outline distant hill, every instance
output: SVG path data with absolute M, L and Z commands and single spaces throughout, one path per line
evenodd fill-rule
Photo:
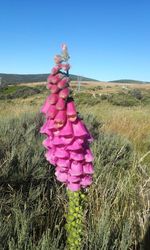
M 41 82 L 45 82 L 46 81 L 48 76 L 50 75 L 48 74 L 8 74 L 0 73 L 0 77 L 2 78 L 2 83 L 3 87 L 5 85 L 11 84 L 24 83 Z M 81 76 L 81 81 L 97 81 L 94 79 L 83 77 Z M 79 78 L 77 77 L 79 76 L 75 75 L 70 74 L 71 80 L 75 81 Z
M 119 80 L 107 81 L 111 83 L 111 82 L 114 83 L 124 83 L 137 84 L 146 84 L 144 83 L 150 84 L 150 82 L 141 81 L 137 80 L 127 79 L 121 79 Z

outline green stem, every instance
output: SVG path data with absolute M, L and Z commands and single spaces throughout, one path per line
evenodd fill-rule
M 67 250 L 80 250 L 81 248 L 83 233 L 83 204 L 84 194 L 81 193 L 81 191 L 73 192 L 69 190 L 67 190 L 68 198 L 68 212 L 66 216 L 67 224 L 66 223 L 67 239 Z

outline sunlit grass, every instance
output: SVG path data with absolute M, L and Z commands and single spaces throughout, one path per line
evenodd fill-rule
M 77 110 L 84 116 L 88 126 L 92 126 L 92 130 L 97 130 L 95 140 L 91 147 L 95 157 L 94 164 L 95 171 L 93 184 L 86 192 L 88 193 L 85 208 L 85 216 L 84 220 L 85 228 L 85 233 L 83 241 L 83 249 L 93 250 L 108 249 L 132 250 L 143 244 L 145 234 L 149 226 L 148 222 L 150 206 L 149 199 L 149 186 L 150 182 L 149 175 L 149 161 L 144 162 L 149 156 L 149 137 L 150 125 L 149 106 L 123 107 L 113 105 L 106 100 L 91 105 L 90 102 L 94 100 L 89 98 L 84 104 L 80 104 L 80 98 L 77 104 Z M 54 168 L 46 161 L 42 144 L 43 137 L 40 135 L 39 130 L 43 122 L 41 117 L 37 115 L 48 93 L 47 92 L 36 95 L 27 98 L 9 99 L 0 101 L 0 176 L 1 183 L 0 188 L 0 217 L 1 221 L 0 226 L 1 231 L 0 240 L 0 248 L 14 250 L 24 249 L 29 250 L 64 249 L 66 239 L 64 215 L 66 211 L 67 203 L 67 199 L 64 187 L 57 182 L 54 175 Z M 95 118 L 103 126 L 98 126 L 94 121 Z M 90 114 L 92 118 L 87 119 Z

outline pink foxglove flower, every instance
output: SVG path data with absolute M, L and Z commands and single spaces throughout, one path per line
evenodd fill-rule
M 60 98 L 59 98 L 56 104 L 56 109 L 59 110 L 64 110 L 65 109 L 65 105 L 66 103 L 64 99 Z
M 66 88 L 62 89 L 59 93 L 59 97 L 64 98 L 62 99 L 66 99 L 69 95 L 69 91 L 70 93 L 69 88 Z
M 89 144 L 93 141 L 92 137 L 84 123 L 79 117 L 77 112 L 73 98 L 70 98 L 69 84 L 70 80 L 68 73 L 70 66 L 68 63 L 62 63 L 63 61 L 67 61 L 69 57 L 67 47 L 64 43 L 62 46 L 62 56 L 56 55 L 54 59 L 56 65 L 52 68 L 51 73 L 47 81 L 47 86 L 50 91 L 50 95 L 46 99 L 40 111 L 44 114 L 46 119 L 43 125 L 40 130 L 40 133 L 45 134 L 46 138 L 43 142 L 43 146 L 45 147 L 46 151 L 45 156 L 47 160 L 51 164 L 55 166 L 55 173 L 57 180 L 63 183 L 72 191 L 77 191 L 81 189 L 90 186 L 92 182 L 92 176 L 94 172 L 93 163 L 93 155 L 90 149 Z

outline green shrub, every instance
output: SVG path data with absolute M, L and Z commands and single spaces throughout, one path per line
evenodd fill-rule
M 1 158 L 0 167 L 0 232 L 0 249 L 8 250 L 28 250 L 65 249 L 66 244 L 65 217 L 64 215 L 67 210 L 67 199 L 65 187 L 56 181 L 54 174 L 54 167 L 47 162 L 44 156 L 45 151 L 42 145 L 44 137 L 38 132 L 44 121 L 43 116 L 36 114 L 29 113 L 14 119 L 4 119 L 0 121 L 0 154 Z M 107 134 L 100 132 L 101 124 L 92 115 L 85 118 L 90 131 L 94 134 L 95 138 L 92 148 L 95 158 L 94 166 L 95 166 L 94 182 L 90 189 L 85 190 L 85 194 L 88 193 L 84 217 L 84 238 L 81 250 L 87 249 L 91 250 L 96 249 L 120 249 L 122 250 L 135 249 L 141 241 L 144 234 L 144 224 L 140 224 L 148 209 L 148 202 L 145 198 L 148 191 L 146 166 L 144 165 L 140 168 L 139 164 L 134 161 L 132 145 L 128 140 L 114 134 Z
M 20 86 L 8 86 L 10 87 L 5 87 L 0 93 L 0 98 L 1 100 L 8 99 L 23 98 L 27 98 L 29 96 L 35 95 L 41 93 L 42 90 L 43 92 L 43 88 L 37 87 Z
M 141 100 L 143 97 L 142 93 L 140 89 L 133 89 L 129 91 L 129 94 L 139 100 Z
M 112 94 L 109 98 L 108 100 L 114 105 L 121 106 L 129 107 L 131 106 L 135 106 L 140 104 L 139 100 L 138 100 L 134 97 L 127 94 L 120 93 L 118 94 Z

